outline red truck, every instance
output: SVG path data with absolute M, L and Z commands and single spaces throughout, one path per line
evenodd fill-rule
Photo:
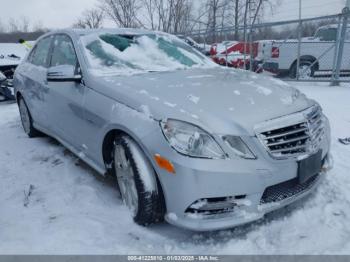
M 250 69 L 250 59 L 252 53 L 254 61 L 258 54 L 258 49 L 259 43 L 251 43 L 253 44 L 243 42 L 233 41 L 224 41 L 224 42 L 211 45 L 210 55 L 213 61 L 221 65 L 237 68 L 244 68 L 244 65 L 246 65 L 246 69 Z M 256 63 L 254 63 L 254 70 L 258 69 Z

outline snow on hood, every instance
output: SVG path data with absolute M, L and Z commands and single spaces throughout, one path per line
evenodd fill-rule
M 253 135 L 255 125 L 264 121 L 303 110 L 314 104 L 298 91 L 282 81 L 265 76 L 261 76 L 244 70 L 227 69 L 226 68 L 203 69 L 181 70 L 171 72 L 153 73 L 137 75 L 131 77 L 119 76 L 100 77 L 98 82 L 103 84 L 103 91 L 109 96 L 136 109 L 147 106 L 151 115 L 158 120 L 169 118 L 179 119 L 197 124 L 207 128 L 211 131 L 218 133 L 232 132 L 232 129 L 236 132 Z

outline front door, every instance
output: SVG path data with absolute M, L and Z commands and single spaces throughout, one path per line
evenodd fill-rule
M 81 152 L 83 144 L 80 133 L 84 132 L 83 128 L 84 124 L 83 103 L 85 87 L 81 82 L 77 82 L 73 81 L 59 82 L 48 82 L 48 98 L 47 100 L 50 125 L 51 129 L 63 140 L 67 142 L 77 150 Z M 80 68 L 79 63 L 72 40 L 68 35 L 62 34 L 57 34 L 54 39 L 50 63 L 50 67 L 63 66 L 65 65 L 74 66 L 77 73 L 80 73 Z

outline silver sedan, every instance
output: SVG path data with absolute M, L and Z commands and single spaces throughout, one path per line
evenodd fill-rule
M 14 79 L 15 91 L 24 130 L 31 138 L 44 133 L 55 138 L 101 174 L 115 176 L 120 193 L 136 223 L 146 226 L 164 219 L 171 224 L 198 231 L 228 228 L 262 218 L 266 213 L 289 204 L 307 195 L 315 189 L 331 166 L 330 155 L 330 129 L 328 120 L 318 104 L 287 84 L 278 80 L 244 71 L 220 67 L 176 37 L 163 33 L 131 29 L 109 30 L 66 30 L 49 33 L 40 38 L 22 64 L 17 67 Z

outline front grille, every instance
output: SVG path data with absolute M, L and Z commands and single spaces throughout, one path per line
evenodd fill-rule
M 285 126 L 265 130 L 259 133 L 258 136 L 261 141 L 267 149 L 270 154 L 275 158 L 286 158 L 312 153 L 318 150 L 324 134 L 324 130 L 323 115 L 320 107 L 316 106 L 303 113 L 300 119 L 295 123 L 289 124 Z M 273 120 L 272 123 L 266 124 L 273 126 Z
M 260 204 L 265 204 L 282 201 L 283 200 L 296 196 L 308 190 L 318 181 L 319 175 L 315 175 L 306 182 L 302 184 L 300 184 L 298 178 L 281 183 L 267 188 L 264 193 L 261 199 Z

